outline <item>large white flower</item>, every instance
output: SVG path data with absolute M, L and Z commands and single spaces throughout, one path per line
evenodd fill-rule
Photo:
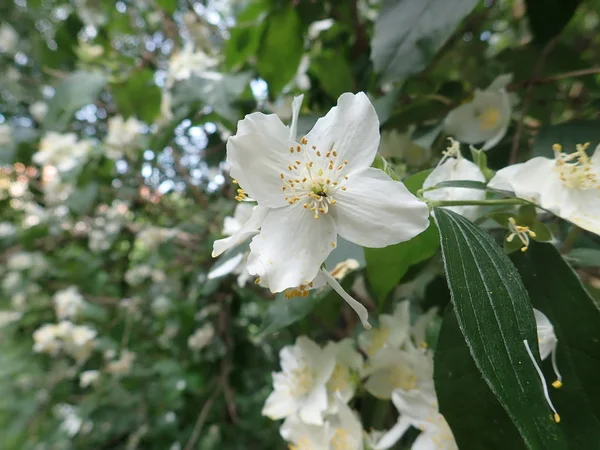
M 463 157 L 460 150 L 460 142 L 450 139 L 451 143 L 437 167 L 429 174 L 423 184 L 424 189 L 430 188 L 444 181 L 456 181 L 460 180 L 484 182 L 486 181 L 485 177 L 477 165 Z M 430 200 L 454 201 L 459 200 L 483 200 L 485 197 L 485 190 L 453 187 L 446 187 L 423 192 L 423 195 Z M 446 208 L 464 216 L 470 220 L 474 220 L 477 216 L 478 206 L 451 206 Z
M 433 359 L 431 353 L 423 350 L 417 349 L 409 345 L 405 351 L 392 348 L 382 349 L 366 363 L 363 375 L 368 377 L 364 385 L 367 391 L 376 397 L 382 399 L 389 399 L 395 389 L 412 390 L 423 390 L 430 389 L 433 384 Z
M 396 390 L 392 395 L 392 400 L 400 415 L 398 423 L 384 435 L 374 447 L 375 450 L 384 450 L 392 447 L 412 425 L 422 431 L 412 445 L 411 450 L 459 450 L 452 432 L 444 417 L 439 412 L 436 396 L 434 390 L 426 391 L 408 391 Z
M 536 157 L 524 163 L 512 165 L 498 171 L 489 183 L 489 187 L 514 192 L 516 196 L 526 199 L 566 220 L 570 221 L 582 228 L 600 235 L 600 146 L 598 146 L 592 156 L 588 156 L 586 152 L 588 144 L 577 145 L 575 152 L 570 154 L 563 153 L 560 145 L 556 144 L 553 148 L 555 155 L 554 159 L 543 157 Z
M 255 256 L 249 263 L 250 272 L 268 280 L 266 284 L 273 293 L 313 282 L 328 254 L 335 248 L 338 234 L 349 241 L 368 247 L 382 247 L 411 239 L 428 227 L 428 207 L 409 192 L 401 182 L 393 181 L 383 171 L 369 167 L 375 157 L 379 142 L 379 124 L 374 108 L 364 93 L 354 94 L 345 93 L 338 100 L 338 104 L 323 118 L 319 119 L 311 131 L 297 142 L 296 137 L 297 120 L 301 97 L 295 99 L 293 119 L 289 129 L 275 115 L 251 114 L 238 123 L 237 134 L 230 138 L 227 145 L 227 160 L 231 167 L 231 174 L 240 184 L 240 197 L 249 196 L 256 200 L 264 215 L 259 236 L 254 237 L 250 247 Z
M 393 315 L 382 314 L 379 319 L 380 323 L 378 327 L 374 329 L 365 331 L 358 336 L 358 342 L 361 349 L 367 356 L 373 357 L 383 349 L 389 348 L 396 349 L 400 349 L 409 339 L 410 328 L 409 301 L 403 301 L 398 303 L 394 311 Z
M 511 99 L 505 89 L 512 79 L 512 74 L 498 76 L 487 89 L 475 91 L 473 100 L 460 106 L 449 113 L 444 123 L 444 131 L 449 134 L 455 136 L 459 141 L 470 144 L 476 144 L 484 142 L 483 149 L 487 150 L 493 147 L 504 137 L 510 123 L 512 110 Z
M 91 150 L 91 145 L 89 141 L 85 140 L 78 140 L 76 134 L 72 133 L 61 134 L 54 132 L 49 132 L 41 139 L 39 151 L 33 155 L 33 161 L 39 165 L 51 165 L 56 167 L 59 172 L 68 172 L 84 162 L 88 157 Z
M 267 399 L 262 411 L 263 415 L 275 420 L 285 418 L 297 413 L 302 421 L 308 424 L 323 425 L 323 415 L 328 405 L 328 399 L 326 385 L 333 372 L 336 362 L 330 351 L 320 348 L 318 344 L 306 337 L 302 336 L 297 338 L 295 345 L 282 347 L 280 354 L 282 372 L 273 373 L 274 390 Z

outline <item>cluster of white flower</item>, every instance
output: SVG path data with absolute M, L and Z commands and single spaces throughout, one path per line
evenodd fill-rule
M 196 329 L 194 333 L 188 338 L 188 347 L 193 350 L 199 351 L 208 345 L 212 340 L 214 336 L 215 332 L 214 328 L 211 323 L 207 323 L 207 324 L 200 328 Z
M 62 403 L 55 406 L 53 412 L 58 418 L 62 420 L 60 428 L 63 431 L 71 438 L 80 433 L 85 434 L 89 433 L 93 429 L 93 424 L 90 420 L 84 421 L 75 406 Z
M 19 36 L 15 30 L 10 24 L 6 23 L 2 23 L 0 26 L 0 53 L 7 53 L 11 54 L 14 53 L 18 45 L 19 40 Z
M 128 205 L 121 201 L 115 199 L 110 206 L 105 204 L 101 205 L 97 208 L 96 216 L 93 221 L 92 228 L 89 232 L 89 247 L 92 252 L 102 252 L 108 250 L 131 215 Z
M 40 294 L 42 288 L 35 282 L 46 273 L 48 266 L 44 257 L 41 253 L 21 252 L 13 254 L 8 258 L 3 275 L 1 284 L 2 290 L 6 296 L 11 298 L 12 307 L 17 311 L 22 312 L 27 309 L 27 299 Z
M 13 134 L 12 129 L 10 125 L 6 123 L 0 123 L 0 149 L 4 150 L 8 148 L 12 145 L 13 141 Z
M 126 120 L 121 116 L 116 116 L 108 119 L 108 128 L 107 135 L 104 142 L 106 156 L 110 159 L 116 160 L 122 158 L 126 155 L 131 158 L 135 158 L 137 149 L 138 139 L 144 129 L 144 124 L 133 116 Z
M 33 349 L 36 352 L 49 354 L 55 356 L 62 352 L 81 362 L 87 360 L 93 351 L 96 345 L 95 339 L 97 334 L 95 330 L 85 325 L 76 325 L 69 321 L 64 320 L 56 324 L 46 324 L 39 328 L 33 333 L 34 343 Z
M 362 450 L 367 440 L 373 449 L 386 449 L 395 444 L 411 425 L 423 430 L 413 448 L 433 448 L 434 441 L 448 449 L 457 448 L 450 429 L 438 410 L 433 381 L 433 360 L 425 340 L 426 328 L 435 312 L 431 311 L 423 315 L 411 326 L 409 316 L 409 301 L 404 301 L 398 305 L 393 315 L 381 315 L 379 327 L 365 332 L 357 337 L 361 352 L 357 351 L 353 339 L 346 339 L 338 343 L 330 342 L 323 348 L 306 337 L 299 337 L 294 346 L 284 347 L 280 353 L 282 372 L 273 374 L 274 392 L 268 397 L 262 413 L 274 420 L 285 419 L 280 433 L 293 447 L 311 443 L 315 449 L 326 450 L 340 448 Z M 354 396 L 359 384 L 377 398 L 393 401 L 401 415 L 397 425 L 387 432 L 366 433 L 357 414 L 347 406 Z M 431 447 L 420 447 L 428 442 Z
M 126 375 L 130 373 L 134 362 L 136 358 L 136 354 L 126 349 L 125 349 L 120 352 L 120 355 L 118 359 L 113 359 L 114 355 L 112 353 L 108 354 L 105 354 L 105 358 L 108 359 L 106 366 L 106 372 L 117 376 L 121 376 Z
M 84 299 L 76 286 L 71 286 L 68 288 L 57 292 L 53 298 L 56 316 L 59 320 L 74 319 L 83 308 L 85 305 Z
M 171 229 L 151 226 L 140 231 L 136 235 L 136 246 L 138 244 L 147 249 L 154 249 L 164 242 L 174 237 L 177 233 L 177 229 Z
M 195 50 L 191 44 L 186 44 L 182 50 L 174 54 L 171 58 L 168 69 L 166 87 L 172 87 L 175 82 L 187 79 L 194 75 L 200 75 L 212 69 L 217 64 L 217 60 L 213 58 L 201 50 Z
M 163 271 L 159 269 L 155 269 L 148 265 L 144 264 L 145 265 L 135 265 L 126 271 L 125 276 L 125 280 L 129 285 L 134 286 L 138 286 L 145 282 L 146 280 L 150 280 L 154 283 L 163 283 L 166 279 L 166 275 Z
M 92 145 L 90 141 L 86 140 L 78 140 L 77 135 L 73 133 L 62 134 L 54 132 L 49 132 L 41 139 L 39 150 L 33 156 L 33 161 L 37 164 L 42 166 L 49 165 L 54 166 L 61 173 L 70 171 L 80 166 L 87 160 L 92 149 Z
M 364 247 L 382 247 L 409 240 L 424 231 L 429 225 L 429 209 L 425 202 L 418 199 L 400 182 L 394 181 L 382 171 L 371 167 L 379 146 L 379 122 L 374 108 L 365 93 L 353 94 L 345 93 L 338 99 L 338 103 L 325 117 L 318 120 L 312 130 L 304 137 L 297 139 L 297 126 L 302 97 L 297 97 L 293 103 L 293 115 L 290 127 L 285 126 L 275 114 L 252 113 L 238 123 L 237 133 L 227 142 L 227 161 L 239 186 L 237 199 L 241 201 L 255 200 L 257 204 L 250 217 L 238 231 L 229 237 L 215 242 L 212 256 L 216 256 L 253 236 L 247 267 L 249 273 L 258 277 L 257 283 L 275 292 L 288 291 L 299 293 L 328 284 L 339 293 L 358 314 L 365 327 L 369 327 L 366 308 L 350 296 L 322 266 L 326 258 L 337 245 L 337 235 Z
M 81 372 L 79 379 L 80 379 L 80 387 L 84 388 L 96 385 L 100 378 L 100 372 L 97 370 L 88 370 Z

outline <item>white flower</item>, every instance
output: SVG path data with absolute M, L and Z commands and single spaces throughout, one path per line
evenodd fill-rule
M 41 101 L 37 101 L 30 105 L 29 111 L 33 118 L 38 122 L 42 122 L 44 119 L 48 111 L 48 106 L 46 102 Z
M 226 216 L 224 220 L 222 233 L 227 236 L 231 236 L 240 231 L 242 227 L 250 218 L 255 207 L 255 205 L 245 202 L 241 202 L 235 208 L 233 216 Z
M 329 18 L 330 19 L 325 19 L 316 21 L 310 24 L 308 28 L 308 32 L 307 34 L 309 39 L 313 40 L 317 38 L 321 32 L 325 31 L 331 28 L 335 23 L 333 19 Z
M 44 257 L 41 253 L 33 252 L 18 252 L 11 255 L 7 263 L 7 267 L 11 270 L 18 271 L 28 271 L 29 276 L 36 278 L 43 274 L 48 267 L 48 265 Z
M 379 140 L 379 124 L 374 108 L 364 93 L 348 94 L 340 96 L 337 105 L 323 118 L 319 119 L 307 136 L 296 142 L 297 119 L 302 97 L 295 98 L 293 120 L 290 128 L 284 126 L 277 116 L 254 113 L 239 122 L 236 135 L 230 138 L 227 145 L 227 160 L 231 167 L 231 175 L 240 183 L 239 198 L 252 197 L 258 204 L 250 219 L 238 233 L 230 238 L 229 245 L 214 248 L 215 255 L 256 232 L 261 227 L 260 234 L 252 240 L 248 269 L 274 292 L 309 284 L 316 278 L 321 266 L 336 244 L 338 234 L 347 240 L 366 247 L 381 247 L 408 240 L 424 231 L 429 226 L 427 205 L 412 195 L 401 182 L 393 181 L 383 171 L 369 167 L 376 156 Z
M 282 372 L 273 373 L 274 390 L 267 399 L 262 411 L 262 414 L 274 420 L 285 418 L 297 413 L 302 421 L 308 424 L 323 425 L 323 414 L 328 406 L 328 400 L 326 384 L 333 372 L 336 362 L 335 358 L 327 351 L 307 337 L 299 336 L 294 346 L 286 346 L 281 349 L 280 356 Z
M 19 37 L 16 31 L 11 25 L 7 23 L 3 23 L 0 27 L 0 53 L 14 53 L 17 47 L 19 41 Z
M 106 366 L 106 371 L 112 374 L 119 376 L 128 374 L 131 370 L 133 363 L 136 358 L 136 354 L 128 350 L 122 350 L 119 359 L 114 361 L 109 361 Z
M 33 161 L 39 165 L 52 165 L 56 167 L 59 172 L 68 172 L 80 165 L 86 161 L 91 150 L 91 145 L 89 141 L 85 140 L 78 140 L 76 134 L 72 133 L 61 134 L 54 132 L 49 132 L 41 139 L 39 151 L 33 155 Z
M 338 398 L 345 403 L 348 403 L 353 397 L 356 391 L 356 387 L 359 381 L 360 374 L 363 368 L 363 359 L 360 353 L 355 350 L 353 339 L 345 339 L 339 342 L 329 342 L 325 348 L 335 360 L 335 366 L 326 386 L 328 393 L 329 413 L 334 413 L 338 412 L 336 398 Z
M 422 431 L 410 448 L 416 450 L 459 450 L 452 432 L 444 417 L 439 412 L 435 391 L 420 391 L 414 390 L 409 392 L 398 390 L 392 394 L 392 400 L 401 417 L 395 426 L 382 436 L 378 443 L 374 446 L 374 450 L 384 450 L 392 447 L 404 434 L 411 425 Z
M 297 413 L 286 418 L 280 429 L 280 434 L 286 441 L 290 443 L 289 448 L 301 450 L 328 450 L 332 434 L 329 424 L 325 423 L 322 425 L 307 424 L 301 420 Z
M 80 375 L 80 386 L 81 388 L 85 388 L 94 385 L 98 382 L 100 374 L 101 373 L 97 370 L 89 370 L 82 372 Z
M 13 141 L 13 136 L 12 129 L 10 125 L 6 123 L 0 123 L 0 149 L 6 148 L 12 145 Z
M 416 167 L 422 166 L 430 160 L 431 156 L 431 149 L 423 147 L 413 142 L 411 138 L 414 128 L 405 132 L 401 132 L 397 130 L 386 131 L 382 132 L 379 150 L 379 154 L 385 158 L 396 158 L 405 161 L 409 166 Z
M 66 321 L 58 323 L 59 331 L 59 335 L 63 338 L 65 352 L 79 361 L 84 361 L 88 359 L 96 345 L 95 339 L 98 333 L 93 329 L 87 326 L 78 326 Z
M 193 350 L 199 351 L 208 345 L 212 340 L 214 336 L 215 332 L 213 325 L 208 323 L 202 327 L 197 329 L 188 339 L 188 347 Z
M 558 344 L 558 340 L 555 334 L 553 325 L 547 317 L 540 311 L 534 308 L 533 310 L 536 323 L 539 349 L 540 353 L 540 358 L 544 360 L 551 356 L 552 367 L 558 379 L 551 384 L 556 388 L 560 388 L 562 385 L 562 377 L 558 369 L 556 358 L 556 352 Z
M 34 346 L 34 351 L 40 353 L 47 353 L 56 356 L 62 347 L 62 343 L 59 337 L 58 328 L 56 324 L 45 324 L 33 332 Z
M 191 45 L 186 45 L 182 51 L 174 54 L 171 58 L 169 65 L 166 84 L 167 87 L 171 87 L 175 82 L 187 79 L 194 75 L 199 75 L 211 69 L 217 64 L 216 60 L 200 50 L 195 51 Z
M 451 143 L 437 167 L 429 174 L 423 184 L 423 189 L 430 188 L 444 181 L 456 181 L 460 180 L 486 182 L 485 177 L 477 165 L 463 157 L 460 151 L 460 143 L 450 138 Z M 431 200 L 454 201 L 467 200 L 483 200 L 486 194 L 484 189 L 476 189 L 452 187 L 446 187 L 429 191 L 425 191 L 422 195 Z M 477 219 L 478 206 L 447 206 L 446 208 L 464 216 L 470 220 Z
M 409 301 L 402 301 L 396 305 L 393 315 L 383 314 L 379 317 L 380 324 L 377 328 L 363 332 L 358 337 L 358 343 L 361 349 L 367 356 L 372 357 L 376 355 L 380 350 L 388 348 L 399 349 L 407 342 L 409 338 L 410 328 Z
M 470 144 L 476 144 L 484 142 L 483 149 L 487 150 L 495 146 L 504 136 L 509 126 L 512 112 L 511 98 L 505 89 L 512 79 L 512 74 L 506 74 L 496 78 L 487 89 L 482 91 L 477 89 L 471 102 L 462 105 L 450 112 L 446 118 L 444 125 L 445 132 L 456 137 L 459 141 Z
M 387 348 L 380 350 L 374 357 L 370 358 L 364 369 L 363 375 L 368 377 L 364 385 L 366 390 L 376 397 L 382 399 L 389 399 L 393 391 L 397 389 L 410 390 L 422 390 L 433 384 L 433 359 L 431 353 L 408 346 L 406 350 Z
M 19 320 L 20 320 L 23 315 L 21 312 L 11 311 L 0 311 L 0 328 L 2 328 L 10 324 Z
M 178 230 L 156 227 L 151 227 L 153 226 L 146 228 L 137 233 L 136 238 L 136 242 L 140 242 L 142 246 L 151 249 L 157 248 L 160 244 L 176 235 Z
M 53 299 L 55 308 L 56 315 L 59 320 L 70 319 L 74 318 L 83 308 L 85 303 L 83 298 L 76 286 L 70 286 L 69 288 L 59 291 L 55 294 Z
M 489 187 L 496 189 L 514 192 L 516 196 L 528 200 L 560 217 L 573 223 L 589 231 L 600 235 L 600 146 L 597 147 L 593 155 L 589 157 L 586 152 L 589 144 L 577 145 L 575 152 L 570 154 L 563 153 L 561 145 L 555 144 L 553 148 L 556 158 L 536 157 L 526 162 L 509 166 L 498 171 L 489 183 Z
M 364 446 L 363 433 L 363 429 L 357 413 L 350 409 L 343 399 L 338 395 L 336 398 L 336 405 L 337 415 L 329 419 L 330 427 L 333 435 L 329 443 L 328 449 L 333 450 L 343 449 L 344 450 L 363 450 Z
M 105 139 L 105 144 L 106 148 L 105 153 L 107 158 L 115 160 L 122 158 L 124 154 L 128 154 L 135 149 L 137 139 L 143 131 L 145 125 L 134 117 L 130 117 L 126 121 L 121 115 L 110 118 L 108 121 L 108 126 L 107 135 Z

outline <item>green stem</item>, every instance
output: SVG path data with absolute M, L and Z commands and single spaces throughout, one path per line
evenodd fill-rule
M 451 200 L 445 201 L 441 200 L 437 201 L 433 200 L 426 200 L 430 207 L 455 206 L 462 206 L 479 205 L 484 206 L 507 205 L 519 205 L 528 204 L 528 202 L 519 198 L 508 198 L 504 199 L 476 200 Z

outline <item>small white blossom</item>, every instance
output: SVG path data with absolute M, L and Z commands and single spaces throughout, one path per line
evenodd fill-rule
M 208 323 L 202 327 L 197 329 L 188 339 L 188 347 L 193 350 L 199 351 L 208 345 L 212 341 L 215 332 L 212 324 Z
M 380 323 L 378 327 L 361 333 L 358 337 L 358 342 L 361 349 L 367 356 L 372 357 L 385 348 L 400 349 L 409 339 L 410 328 L 409 301 L 402 301 L 396 305 L 393 315 L 384 314 L 380 315 L 379 319 Z
M 138 139 L 144 128 L 144 124 L 132 116 L 126 120 L 120 115 L 109 119 L 108 124 L 108 131 L 105 140 L 105 154 L 110 159 L 116 160 L 121 158 L 125 155 L 136 156 L 130 153 L 135 149 Z
M 136 358 L 136 354 L 128 350 L 122 350 L 119 359 L 113 361 L 109 361 L 106 366 L 106 371 L 114 375 L 120 376 L 125 375 L 130 373 L 133 364 Z
M 3 221 L 4 222 L 0 222 L 0 239 L 4 239 L 9 238 L 15 235 L 17 230 L 16 229 L 16 228 L 12 223 Z
M 95 385 L 98 381 L 100 376 L 100 372 L 97 370 L 89 370 L 82 372 L 80 375 L 80 388 L 84 388 Z
M 55 308 L 56 315 L 59 320 L 71 319 L 75 318 L 80 311 L 84 308 L 85 303 L 83 298 L 76 286 L 70 286 L 69 288 L 59 291 L 55 294 L 53 299 Z
M 186 45 L 183 50 L 174 54 L 170 61 L 167 76 L 166 86 L 171 87 L 175 82 L 187 79 L 194 75 L 199 75 L 213 68 L 218 63 L 215 59 L 200 50 L 195 51 L 191 45 Z
M 92 148 L 90 142 L 86 140 L 78 140 L 76 134 L 72 133 L 61 134 L 54 132 L 49 132 L 41 139 L 39 151 L 33 155 L 33 161 L 39 165 L 52 165 L 56 167 L 59 172 L 68 172 L 81 165 L 86 161 Z
M 19 40 L 19 36 L 15 30 L 10 24 L 6 23 L 2 23 L 0 26 L 0 53 L 13 53 L 16 51 Z
M 29 111 L 33 118 L 39 123 L 43 121 L 47 114 L 48 110 L 48 103 L 41 101 L 37 101 L 30 105 Z
M 262 411 L 262 414 L 274 420 L 285 418 L 297 413 L 302 421 L 308 424 L 317 425 L 323 425 L 323 416 L 328 406 L 328 398 L 326 384 L 333 372 L 336 362 L 335 358 L 326 350 L 305 336 L 298 337 L 294 346 L 286 346 L 281 349 L 280 357 L 282 372 L 273 373 L 274 390 L 267 399 Z
M 600 235 L 600 144 L 596 149 L 591 157 L 586 154 L 588 144 L 577 145 L 574 153 L 568 154 L 563 152 L 562 146 L 555 144 L 553 148 L 555 155 L 554 159 L 543 157 L 536 157 L 526 162 L 509 166 L 498 171 L 489 183 L 489 187 L 496 189 L 514 192 L 516 196 L 528 200 L 560 217 L 573 223 L 584 229 Z
M 58 329 L 56 324 L 45 324 L 36 330 L 33 334 L 34 344 L 33 348 L 35 352 L 56 355 L 62 347 L 62 343 L 59 338 Z
M 8 325 L 21 319 L 23 315 L 21 312 L 13 311 L 0 311 L 0 328 L 2 328 Z
M 25 252 L 21 252 L 15 253 L 10 256 L 7 263 L 7 267 L 11 270 L 24 272 L 27 271 L 30 276 L 36 278 L 42 275 L 47 270 L 48 266 L 45 258 L 41 253 L 33 252 Z
M 149 227 L 144 229 L 137 233 L 136 238 L 136 242 L 138 242 L 144 247 L 149 249 L 153 249 L 157 248 L 160 244 L 171 238 L 177 234 L 177 230 L 157 227 Z
M 12 129 L 10 125 L 6 123 L 0 123 L 0 150 L 5 149 L 9 147 L 13 144 L 13 134 Z
M 337 404 L 336 397 L 345 403 L 348 403 L 353 397 L 363 369 L 363 359 L 360 353 L 354 347 L 354 343 L 352 339 L 345 339 L 339 342 L 330 342 L 325 348 L 335 360 L 334 370 L 326 384 L 328 395 L 329 413 L 337 413 Z
M 427 189 L 445 181 L 475 181 L 485 183 L 485 177 L 477 165 L 463 157 L 460 150 L 460 143 L 450 138 L 451 143 L 437 167 L 429 174 L 423 184 L 423 189 Z M 431 200 L 455 201 L 460 200 L 484 200 L 487 191 L 481 189 L 477 189 L 453 187 L 446 187 L 423 192 L 423 196 Z M 477 219 L 478 207 L 469 205 L 470 206 L 446 206 L 445 208 L 449 209 L 471 220 Z
M 484 142 L 483 150 L 487 150 L 495 146 L 505 135 L 511 120 L 512 108 L 512 99 L 506 91 L 506 87 L 512 79 L 512 74 L 498 76 L 488 88 L 482 91 L 477 89 L 471 102 L 463 104 L 449 113 L 444 123 L 445 132 L 456 137 L 459 141 L 470 144 L 478 144 Z

